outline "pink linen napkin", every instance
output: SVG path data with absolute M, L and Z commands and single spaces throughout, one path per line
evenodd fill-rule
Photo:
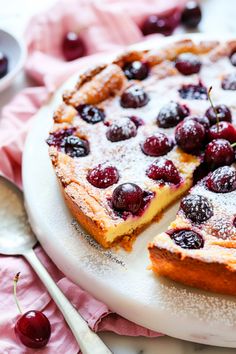
M 120 51 L 125 45 L 143 40 L 142 34 L 138 26 L 146 15 L 166 11 L 170 9 L 180 10 L 186 0 L 147 0 L 103 0 L 97 1 L 89 0 L 61 0 L 50 11 L 38 15 L 32 18 L 26 31 L 26 41 L 29 53 L 26 63 L 26 71 L 41 87 L 26 88 L 16 96 L 8 105 L 3 108 L 0 121 L 0 173 L 21 187 L 21 166 L 22 152 L 26 135 L 31 124 L 32 118 L 37 111 L 47 100 L 52 92 L 68 77 L 76 71 L 103 61 L 105 56 L 112 52 Z M 20 271 L 22 275 L 18 290 L 18 295 L 24 309 L 43 310 L 50 320 L 52 327 L 52 335 L 49 343 L 46 348 L 41 350 L 42 353 L 62 353 L 73 354 L 78 352 L 79 348 L 63 318 L 44 287 L 25 260 L 20 257 L 0 257 L 1 282 L 0 301 L 0 343 L 1 353 L 31 353 L 36 352 L 22 347 L 16 339 L 13 328 L 18 315 L 12 294 L 12 280 L 16 272 Z M 76 307 L 92 329 L 96 331 L 106 330 L 121 334 L 135 336 L 148 336 L 153 337 L 162 335 L 137 325 L 109 311 L 106 305 L 91 296 L 64 276 L 49 259 L 39 245 L 35 251 L 58 285 L 69 299 Z M 60 49 L 61 40 L 66 31 L 84 28 L 81 33 L 87 45 L 89 56 L 68 63 L 63 61 Z

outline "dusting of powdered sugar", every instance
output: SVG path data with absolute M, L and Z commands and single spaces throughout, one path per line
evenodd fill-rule
M 81 238 L 86 241 L 87 244 L 93 249 L 100 253 L 100 254 L 104 260 L 108 260 L 109 264 L 111 262 L 121 266 L 122 267 L 126 268 L 126 264 L 125 264 L 124 260 L 123 260 L 115 255 L 113 251 L 109 250 L 105 250 L 98 242 L 87 233 L 81 229 L 81 227 L 78 222 L 74 219 L 73 219 L 71 223 L 71 224 L 75 229 L 78 233 Z M 89 260 L 87 253 L 86 255 L 86 259 Z M 94 260 L 92 256 L 93 262 Z

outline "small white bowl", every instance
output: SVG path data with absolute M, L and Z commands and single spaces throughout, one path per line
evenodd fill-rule
M 18 39 L 13 35 L 7 31 L 0 29 L 0 51 L 7 56 L 8 60 L 8 72 L 4 77 L 0 79 L 0 91 L 1 91 L 7 88 L 12 82 L 17 74 L 22 68 L 23 67 L 26 56 L 26 52 L 25 45 Z

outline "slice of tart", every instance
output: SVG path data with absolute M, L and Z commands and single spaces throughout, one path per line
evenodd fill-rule
M 229 54 L 236 46 L 232 41 L 222 45 L 214 41 L 193 42 L 189 40 L 182 40 L 159 50 L 132 52 L 122 56 L 110 64 L 98 67 L 81 76 L 75 88 L 63 94 L 63 102 L 54 114 L 54 125 L 47 141 L 50 147 L 49 153 L 66 202 L 72 213 L 82 226 L 104 247 L 109 247 L 122 239 L 132 237 L 152 221 L 155 216 L 192 187 L 194 171 L 201 161 L 201 153 L 206 140 L 209 119 L 203 116 L 209 105 L 207 98 L 207 87 L 219 81 L 219 69 L 227 82 L 227 76 L 232 66 L 228 58 Z M 228 102 L 233 104 L 235 98 L 231 95 Z M 233 77 L 230 81 L 233 87 Z
M 226 294 L 236 295 L 236 171 L 235 166 L 223 166 L 215 170 L 191 189 L 190 193 L 181 201 L 180 208 L 176 218 L 171 224 L 166 232 L 160 234 L 154 238 L 153 242 L 149 246 L 150 257 L 152 264 L 152 268 L 157 274 L 165 276 L 179 282 L 195 287 Z

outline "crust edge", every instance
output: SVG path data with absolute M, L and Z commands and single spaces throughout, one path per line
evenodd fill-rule
M 223 294 L 236 295 L 236 272 L 229 268 L 226 264 L 213 262 L 209 263 L 198 260 L 191 257 L 182 257 L 181 252 L 175 252 L 173 253 L 166 249 L 160 248 L 153 243 L 150 243 L 148 247 L 150 259 L 152 264 L 151 267 L 155 274 L 169 278 L 175 281 L 192 287 Z

